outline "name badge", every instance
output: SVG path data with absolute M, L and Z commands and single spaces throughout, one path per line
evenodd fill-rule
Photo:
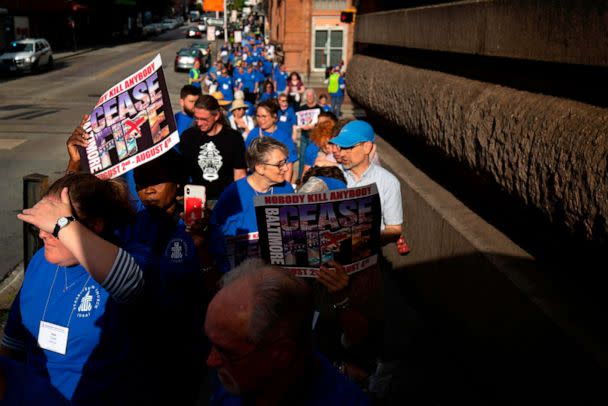
M 38 339 L 38 344 L 41 348 L 64 355 L 66 354 L 67 345 L 69 330 L 69 328 L 60 326 L 49 322 L 41 321 L 40 324 Z
M 229 89 L 229 85 L 228 84 L 224 84 L 223 83 L 222 88 L 226 90 Z
M 281 116 L 280 119 L 281 122 L 285 122 L 287 121 L 287 117 L 285 116 Z

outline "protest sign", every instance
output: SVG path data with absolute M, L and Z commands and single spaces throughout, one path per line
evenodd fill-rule
M 321 109 L 317 108 L 302 110 L 296 112 L 297 120 L 297 125 L 302 126 L 313 125 L 317 123 L 318 119 Z
M 260 253 L 263 259 L 272 265 L 279 266 L 301 277 L 316 277 L 321 264 L 333 259 L 343 265 L 347 273 L 352 274 L 378 263 L 380 232 L 380 202 L 376 184 L 367 186 L 316 193 L 302 194 L 256 196 L 254 201 L 258 226 Z
M 208 25 L 207 28 L 207 32 L 206 37 L 209 42 L 215 41 L 215 35 L 216 27 L 211 25 Z
M 179 142 L 179 138 L 163 71 L 161 58 L 158 54 L 152 61 L 136 72 L 113 86 L 101 96 L 84 128 L 89 138 L 88 147 L 80 149 L 82 169 L 104 179 L 117 177 L 165 153 Z

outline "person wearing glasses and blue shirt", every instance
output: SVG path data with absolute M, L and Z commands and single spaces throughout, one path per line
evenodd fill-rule
M 292 185 L 284 179 L 288 169 L 288 150 L 286 146 L 272 137 L 261 137 L 253 140 L 247 149 L 246 159 L 250 174 L 245 178 L 240 179 L 231 184 L 222 192 L 212 213 L 209 224 L 210 231 L 209 244 L 209 251 L 215 259 L 218 270 L 228 272 L 244 259 L 250 257 L 259 257 L 258 239 L 257 234 L 258 230 L 254 204 L 254 196 L 276 194 L 286 194 L 295 193 Z

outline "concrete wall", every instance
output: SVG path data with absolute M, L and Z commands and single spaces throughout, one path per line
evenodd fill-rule
M 525 204 L 538 208 L 551 222 L 564 225 L 574 233 L 590 240 L 608 241 L 608 110 L 564 99 L 525 92 L 433 71 L 414 68 L 356 54 L 350 63 L 347 75 L 349 96 L 368 111 L 381 117 L 403 130 L 403 136 L 423 137 L 427 144 L 438 147 L 450 156 L 504 188 L 508 193 L 519 198 Z
M 423 301 L 416 306 L 432 312 L 432 318 L 441 325 L 439 335 L 445 334 L 449 341 L 439 344 L 455 348 L 455 352 L 462 354 L 467 367 L 472 368 L 478 379 L 492 381 L 478 384 L 492 385 L 494 393 L 506 393 L 501 400 L 506 404 L 531 390 L 541 394 L 545 388 L 558 398 L 562 385 L 578 392 L 589 376 L 597 376 L 599 365 L 608 366 L 608 353 L 604 342 L 584 326 L 572 311 L 576 306 L 560 292 L 555 291 L 538 269 L 534 258 L 470 210 L 450 193 L 435 183 L 381 138 L 377 143 L 383 165 L 392 170 L 400 181 L 404 205 L 404 231 L 412 252 L 406 256 L 399 256 L 393 244 L 383 250 L 393 267 L 392 275 L 411 288 Z M 396 345 L 403 345 L 405 339 L 395 336 Z M 403 321 L 388 320 L 392 324 L 407 324 Z M 390 283 L 387 289 L 396 289 Z
M 355 37 L 356 42 L 432 50 L 545 61 L 600 66 L 608 66 L 608 1 L 594 1 L 566 0 L 560 1 L 534 0 L 522 0 L 506 1 L 486 0 L 482 1 L 462 1 L 441 5 L 367 14 L 358 16 Z

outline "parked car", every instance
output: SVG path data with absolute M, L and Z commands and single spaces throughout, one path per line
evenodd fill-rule
M 197 27 L 200 31 L 205 32 L 206 32 L 207 28 L 206 22 L 203 20 L 202 20 L 198 22 Z
M 161 21 L 161 24 L 167 29 L 165 30 L 170 30 L 174 29 L 178 27 L 178 23 L 177 20 L 173 19 L 165 19 Z
M 203 32 L 197 28 L 195 27 L 191 27 L 186 30 L 186 38 L 201 38 L 203 34 Z
M 177 52 L 174 64 L 174 68 L 175 72 L 187 70 L 193 68 L 195 60 L 199 60 L 201 63 L 201 67 L 203 64 L 202 57 L 199 49 L 193 48 L 182 48 Z
M 143 26 L 142 30 L 142 34 L 145 36 L 152 36 L 160 34 L 164 31 L 163 30 L 162 26 L 158 23 L 154 23 Z
M 47 40 L 40 38 L 35 39 L 25 39 L 11 42 L 5 51 L 0 57 L 0 68 L 11 72 L 24 71 L 35 71 L 43 67 L 51 68 L 54 62 L 52 50 Z

